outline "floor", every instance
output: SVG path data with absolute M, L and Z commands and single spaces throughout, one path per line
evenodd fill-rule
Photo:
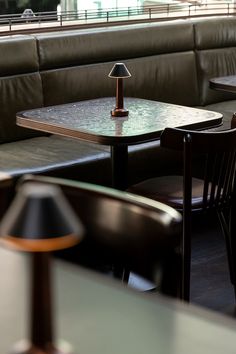
M 195 216 L 193 223 L 192 256 L 191 283 L 191 302 L 199 305 L 222 313 L 231 316 L 235 316 L 234 295 L 234 291 L 230 282 L 228 268 L 225 245 L 222 233 L 217 219 L 215 216 L 202 218 L 203 217 Z M 131 286 L 139 289 L 143 289 L 147 290 L 153 286 L 149 283 L 145 283 L 145 281 L 132 273 L 130 281 Z
M 192 267 L 191 272 L 192 276 L 191 281 L 191 302 L 231 315 L 234 315 L 234 302 L 234 291 L 230 282 L 228 268 L 225 245 L 222 233 L 217 218 L 206 218 L 200 221 L 199 217 L 194 220 L 193 227 L 192 256 Z

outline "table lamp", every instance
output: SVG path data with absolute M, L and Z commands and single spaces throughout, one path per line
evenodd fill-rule
M 29 182 L 22 185 L 6 214 L 3 218 L 0 227 L 1 243 L 16 249 L 31 252 L 32 258 L 32 265 L 31 269 L 32 273 L 31 285 L 32 291 L 31 297 L 30 326 L 30 340 L 19 342 L 13 349 L 12 353 L 37 354 L 60 354 L 70 352 L 68 344 L 61 348 L 56 347 L 54 343 L 51 291 L 50 270 L 50 251 L 62 249 L 72 246 L 79 242 L 83 235 L 84 231 L 83 227 L 60 190 L 57 186 Z
M 116 63 L 113 67 L 108 76 L 111 78 L 115 78 L 117 79 L 116 90 L 116 105 L 115 109 L 111 111 L 111 115 L 115 117 L 123 117 L 128 115 L 129 111 L 125 109 L 124 110 L 123 97 L 123 79 L 126 78 L 130 77 L 131 75 L 124 63 Z

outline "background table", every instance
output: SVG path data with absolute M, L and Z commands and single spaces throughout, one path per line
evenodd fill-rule
M 92 142 L 111 146 L 112 167 L 113 187 L 120 189 L 126 189 L 127 181 L 128 145 L 138 144 L 158 139 L 162 131 L 167 127 L 179 127 L 195 129 L 205 129 L 214 126 L 220 125 L 222 121 L 222 116 L 220 113 L 176 105 L 136 98 L 125 98 L 125 106 L 129 111 L 129 117 L 112 117 L 110 113 L 115 103 L 115 98 L 108 97 L 62 105 L 41 108 L 18 113 L 17 116 L 17 124 L 24 127 L 84 140 Z
M 223 354 L 235 354 L 236 332 L 236 322 L 226 317 L 212 313 L 190 305 L 164 299 L 156 294 L 142 294 L 126 288 L 114 280 L 103 277 L 58 260 L 53 263 L 55 289 L 54 293 L 56 313 L 57 335 L 71 342 L 75 354 L 119 354 L 123 353 L 134 354 L 190 354 Z M 28 325 L 28 316 L 29 302 L 27 285 L 29 276 L 29 260 L 26 254 L 0 249 L 1 286 L 0 291 L 0 325 L 1 331 L 0 350 L 2 354 L 7 353 L 14 342 L 26 337 Z
M 230 92 L 236 92 L 236 75 L 230 75 L 232 76 L 228 76 L 213 78 L 209 80 L 209 84 L 210 88 L 217 90 L 220 90 Z

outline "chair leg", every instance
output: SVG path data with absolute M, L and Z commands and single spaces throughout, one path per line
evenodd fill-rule
M 180 298 L 188 302 L 190 301 L 190 286 L 191 264 L 191 213 L 183 213 L 183 222 L 182 241 L 181 258 L 182 256 L 181 263 L 181 287 L 182 289 Z
M 182 260 L 182 299 L 188 302 L 189 302 L 190 298 L 190 283 L 191 263 L 191 234 L 188 234 L 184 233 L 183 241 Z
M 182 282 L 181 278 L 182 270 L 181 264 L 182 260 L 181 252 L 180 254 L 179 250 L 173 249 L 173 250 L 166 252 L 164 258 L 163 256 L 162 273 L 162 279 L 160 289 L 163 294 L 176 298 L 182 299 Z
M 122 282 L 127 283 L 128 283 L 129 279 L 130 271 L 122 266 L 116 266 L 118 265 L 114 266 L 113 267 L 113 276 L 118 279 L 120 279 Z
M 236 128 L 236 112 L 234 112 L 231 120 L 231 129 L 232 129 Z
M 190 202 L 188 207 L 185 207 L 183 211 L 183 229 L 182 250 L 182 299 L 188 302 L 189 302 L 190 298 L 190 287 L 191 265 L 191 241 L 192 225 L 191 202 Z
M 217 215 L 221 226 L 222 231 L 225 241 L 227 255 L 229 271 L 230 273 L 230 279 L 232 284 L 235 284 L 235 273 L 233 263 L 232 251 L 231 242 L 231 237 L 230 224 L 229 226 L 230 220 L 227 222 L 224 214 L 223 211 L 217 211 Z M 229 216 L 229 219 L 231 219 L 231 216 Z
M 232 268 L 233 280 L 234 291 L 235 295 L 235 300 L 236 298 L 236 282 L 235 278 L 236 270 L 236 217 L 235 219 L 236 211 L 236 205 L 234 205 L 231 207 L 230 214 L 230 230 L 229 234 L 230 244 L 230 251 Z
M 186 301 L 190 301 L 190 284 L 191 262 L 191 246 L 192 216 L 192 165 L 190 162 L 192 159 L 192 140 L 190 135 L 186 134 L 183 140 L 184 144 L 183 155 L 184 159 L 184 163 L 183 170 L 184 168 L 183 181 L 183 238 L 182 249 L 183 265 L 182 272 L 183 276 L 182 280 L 183 290 L 182 298 Z
M 226 248 L 227 252 L 231 283 L 232 283 L 234 288 L 235 300 L 236 298 L 236 245 L 236 221 L 235 217 L 236 213 L 236 206 L 233 201 L 233 204 L 230 210 L 229 215 L 229 223 L 227 224 L 225 217 L 222 211 L 221 212 L 217 212 L 220 222 L 224 236 L 226 244 Z

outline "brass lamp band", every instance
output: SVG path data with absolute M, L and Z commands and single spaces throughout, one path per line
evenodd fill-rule
M 4 245 L 9 246 L 17 250 L 32 252 L 44 252 L 58 250 L 70 247 L 76 245 L 79 241 L 79 237 L 74 234 L 70 234 L 62 237 L 43 239 L 25 239 L 9 236 L 5 236 L 1 238 L 0 242 Z

